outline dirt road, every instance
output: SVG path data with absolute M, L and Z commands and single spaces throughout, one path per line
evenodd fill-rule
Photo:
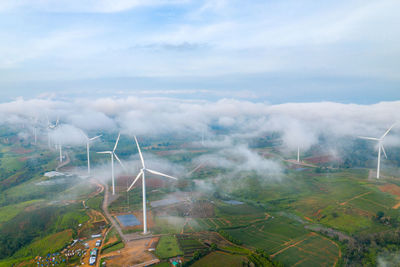
M 105 184 L 105 188 L 104 190 L 105 194 L 104 195 L 104 199 L 102 207 L 103 211 L 107 218 L 112 224 L 113 226 L 117 231 L 121 237 L 124 243 L 128 242 L 127 241 L 119 225 L 118 224 L 112 217 L 108 210 L 109 198 L 109 188 L 107 184 Z

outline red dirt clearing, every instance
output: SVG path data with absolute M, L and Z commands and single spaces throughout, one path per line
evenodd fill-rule
M 384 192 L 400 197 L 400 187 L 394 184 L 386 184 L 382 186 L 379 186 L 379 189 L 383 192 Z
M 396 196 L 397 200 L 400 200 L 400 187 L 394 184 L 385 184 L 387 185 L 379 186 L 379 189 L 383 192 L 389 193 L 390 194 Z M 400 208 L 400 202 L 396 204 L 391 208 L 396 209 Z

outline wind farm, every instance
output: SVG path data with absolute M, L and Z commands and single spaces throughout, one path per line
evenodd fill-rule
M 358 148 L 348 153 L 348 159 L 329 156 L 324 148 L 326 141 L 308 149 L 303 149 L 300 161 L 300 144 L 295 146 L 295 159 L 287 152 L 281 134 L 267 133 L 268 142 L 258 140 L 259 144 L 247 148 L 240 145 L 236 148 L 217 148 L 208 145 L 219 140 L 226 133 L 209 133 L 212 137 L 200 142 L 196 133 L 182 140 L 165 137 L 150 139 L 143 137 L 140 145 L 136 135 L 128 134 L 100 132 L 85 133 L 79 129 L 63 127 L 57 118 L 56 124 L 47 124 L 41 129 L 52 129 L 50 143 L 55 144 L 68 143 L 68 162 L 59 162 L 60 151 L 47 146 L 48 137 L 35 140 L 34 134 L 22 145 L 31 149 L 20 152 L 29 155 L 41 154 L 56 171 L 49 169 L 45 175 L 18 185 L 21 195 L 26 185 L 35 191 L 52 189 L 47 194 L 42 191 L 42 197 L 32 202 L 21 202 L 21 207 L 40 204 L 43 198 L 55 198 L 50 192 L 67 189 L 51 206 L 68 207 L 66 214 L 75 214 L 78 224 L 69 225 L 79 238 L 66 247 L 78 255 L 71 257 L 60 251 L 59 261 L 84 264 L 105 262 L 119 266 L 141 262 L 145 264 L 163 264 L 172 259 L 183 262 L 193 261 L 195 254 L 201 253 L 199 264 L 211 261 L 233 260 L 238 264 L 261 261 L 272 266 L 289 265 L 317 266 L 323 261 L 333 266 L 344 259 L 340 246 L 349 242 L 354 249 L 363 245 L 354 238 L 382 231 L 386 232 L 396 226 L 397 210 L 399 206 L 400 189 L 393 166 L 380 171 L 380 157 L 378 153 L 377 179 L 370 180 L 374 160 L 354 164 L 368 164 L 371 169 L 348 167 L 349 160 L 357 160 L 357 156 L 350 154 L 362 149 L 365 156 L 374 149 L 368 143 L 357 140 L 376 141 L 379 149 L 386 156 L 383 142 L 392 131 L 397 134 L 395 123 L 379 138 L 356 135 L 352 137 Z M 94 241 L 100 244 L 98 254 L 88 257 L 78 251 L 88 244 L 90 252 L 97 247 Z M 322 248 L 326 252 L 317 257 L 307 251 L 317 251 Z M 64 135 L 55 135 L 57 129 L 71 130 Z M 257 161 L 261 171 L 253 172 L 259 167 L 244 167 Z M 0 144 L 4 148 L 9 147 L 15 150 L 16 144 Z M 210 241 L 218 250 L 209 250 Z M 220 247 L 227 253 L 223 256 L 218 252 Z M 257 254 L 253 249 L 262 250 L 264 254 Z M 113 256 L 116 250 L 121 252 L 118 257 Z M 10 221 L 22 219 L 15 215 Z M 83 192 L 69 196 L 73 191 Z M 392 151 L 397 149 L 388 143 Z M 239 256 L 231 251 L 240 251 Z M 27 244 L 33 248 L 36 243 Z M 109 155 L 108 159 L 101 155 Z
M 161 267 L 383 267 L 400 266 L 400 26 L 400 0 L 369 1 L 351 0 L 346 1 L 264 0 L 245 1 L 211 0 L 112 0 L 24 1 L 2 0 L 0 4 L 0 126 L 0 267 L 142 267 L 146 266 Z

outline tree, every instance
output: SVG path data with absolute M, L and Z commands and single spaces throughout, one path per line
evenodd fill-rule
M 383 217 L 384 216 L 384 212 L 382 211 L 378 211 L 376 214 L 377 219 L 379 219 Z

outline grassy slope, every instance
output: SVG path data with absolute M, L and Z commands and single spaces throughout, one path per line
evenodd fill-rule
M 157 256 L 163 259 L 173 257 L 179 255 L 183 255 L 183 253 L 180 249 L 178 245 L 178 243 L 175 236 L 162 236 L 157 246 L 156 251 Z
M 23 202 L 13 205 L 6 206 L 0 207 L 0 224 L 3 222 L 5 222 L 12 219 L 14 217 L 20 212 L 24 210 L 25 208 L 35 204 L 37 204 L 41 202 L 40 200 L 31 200 L 29 201 Z
M 21 249 L 14 254 L 14 257 L 23 257 L 35 255 L 39 255 L 43 256 L 49 253 L 56 252 L 63 248 L 69 243 L 71 242 L 72 238 L 72 230 L 67 230 L 54 234 L 49 235 L 41 239 L 36 240 L 28 246 Z

